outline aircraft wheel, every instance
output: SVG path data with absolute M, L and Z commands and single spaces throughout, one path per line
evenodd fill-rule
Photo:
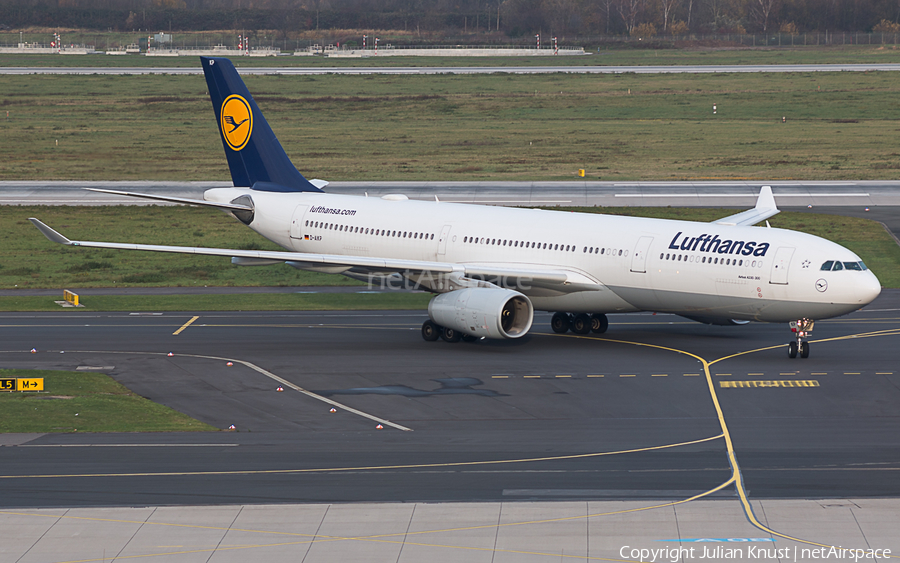
M 600 334 L 604 333 L 608 330 L 609 322 L 607 316 L 604 314 L 593 314 L 591 317 L 591 330 L 593 333 Z
M 452 328 L 444 327 L 441 333 L 441 338 L 445 341 L 451 343 L 455 343 L 460 341 L 462 337 L 462 333 Z
M 592 320 L 590 316 L 586 314 L 577 314 L 572 321 L 571 326 L 572 331 L 577 334 L 584 335 L 590 333 L 592 326 Z
M 472 343 L 481 340 L 481 337 L 476 336 L 467 334 L 462 334 L 461 338 L 463 342 Z
M 788 354 L 789 358 L 796 358 L 798 350 L 798 345 L 796 341 L 792 341 L 789 343 Z
M 432 342 L 436 341 L 440 336 L 441 332 L 441 328 L 429 319 L 424 322 L 421 330 L 422 336 L 425 341 Z
M 551 327 L 554 332 L 561 334 L 567 332 L 570 326 L 570 316 L 566 313 L 560 312 L 556 312 L 553 316 L 551 320 Z
M 808 342 L 801 342 L 801 343 L 799 347 L 799 353 L 801 358 L 808 358 L 810 350 L 810 346 Z

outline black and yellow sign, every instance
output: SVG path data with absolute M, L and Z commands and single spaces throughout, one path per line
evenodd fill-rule
M 43 378 L 17 378 L 17 391 L 43 391 L 44 386 L 44 382 Z
M 248 103 L 241 95 L 231 95 L 226 98 L 221 107 L 220 117 L 221 121 L 220 126 L 222 134 L 229 147 L 236 151 L 243 149 L 250 139 L 253 123 L 252 111 Z
M 44 391 L 44 378 L 2 378 L 0 381 L 0 391 L 12 392 L 15 391 Z

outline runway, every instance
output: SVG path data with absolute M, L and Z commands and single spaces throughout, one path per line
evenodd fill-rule
M 330 182 L 324 191 L 335 194 L 380 197 L 387 194 L 405 194 L 411 199 L 492 205 L 523 206 L 600 206 L 751 207 L 755 205 L 761 185 L 772 185 L 778 207 L 824 207 L 857 206 L 861 209 L 867 207 L 900 205 L 900 181 L 735 181 L 633 182 L 575 181 L 537 182 L 495 181 L 489 182 Z M 161 203 L 88 191 L 82 188 L 99 188 L 187 198 L 201 199 L 205 190 L 218 187 L 232 187 L 229 182 L 93 181 L 1 181 L 0 186 L 0 205 L 144 205 Z
M 894 496 L 900 464 L 900 376 L 895 352 L 900 329 L 900 291 L 888 290 L 864 311 L 816 324 L 809 360 L 788 360 L 784 345 L 790 337 L 786 327 L 756 323 L 738 327 L 710 327 L 667 315 L 612 315 L 608 334 L 586 337 L 549 334 L 547 314 L 537 317 L 535 333 L 522 341 L 467 344 L 426 343 L 418 334 L 422 312 L 334 312 L 134 314 L 110 313 L 0 314 L 0 364 L 4 367 L 105 371 L 139 394 L 223 429 L 233 424 L 238 431 L 217 433 L 6 436 L 0 452 L 0 502 L 4 508 L 298 503 L 660 499 L 682 499 L 704 493 L 738 502 L 742 490 L 752 499 Z M 732 442 L 744 488 L 712 489 L 734 478 L 726 443 Z M 290 385 L 282 394 L 274 391 L 280 380 Z M 193 315 L 200 318 L 179 331 Z
M 891 72 L 900 70 L 900 63 L 853 64 L 831 64 L 738 65 L 658 65 L 636 66 L 583 66 L 553 65 L 539 66 L 437 67 L 415 66 L 355 67 L 249 67 L 237 68 L 241 75 L 317 75 L 334 74 L 357 75 L 379 74 L 410 75 L 459 74 L 537 74 L 560 73 L 583 74 L 620 74 L 624 73 L 647 74 L 758 73 L 858 72 L 869 72 L 880 71 Z M 0 75 L 45 74 L 63 74 L 132 75 L 155 74 L 180 75 L 202 74 L 201 68 L 165 67 L 0 67 Z

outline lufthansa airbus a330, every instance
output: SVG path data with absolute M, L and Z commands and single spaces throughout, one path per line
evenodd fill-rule
M 299 269 L 338 274 L 369 281 L 398 276 L 436 294 L 430 302 L 421 335 L 427 340 L 517 339 L 532 328 L 534 310 L 555 312 L 550 323 L 554 332 L 603 333 L 608 327 L 607 314 L 646 311 L 673 313 L 700 322 L 722 325 L 757 321 L 790 324 L 795 336 L 788 344 L 789 357 L 809 356 L 808 335 L 816 320 L 847 314 L 873 301 L 882 290 L 877 279 L 854 252 L 824 239 L 795 231 L 753 226 L 778 213 L 770 187 L 762 188 L 755 208 L 709 223 L 573 213 L 408 200 L 403 194 L 375 198 L 326 194 L 322 189 L 328 182 L 306 179 L 293 166 L 231 62 L 225 58 L 200 58 L 235 187 L 207 190 L 202 201 L 100 189 L 96 191 L 220 208 L 287 251 L 264 251 L 72 241 L 38 220 L 30 219 L 51 241 L 73 246 L 226 256 L 236 265 L 267 265 L 285 263 Z

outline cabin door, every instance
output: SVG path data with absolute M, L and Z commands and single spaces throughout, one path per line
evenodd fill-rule
M 646 273 L 646 261 L 650 246 L 653 240 L 653 237 L 647 236 L 642 236 L 637 243 L 634 252 L 631 267 L 631 272 L 640 273 Z
M 301 204 L 296 207 L 294 211 L 290 228 L 290 237 L 294 239 L 303 239 L 303 223 L 305 214 L 309 207 L 308 205 Z
M 794 247 L 779 247 L 775 255 L 770 277 L 770 284 L 788 285 L 788 275 L 790 262 L 795 249 Z
M 451 229 L 451 225 L 445 225 L 442 230 L 439 239 L 438 244 L 438 248 L 437 255 L 441 256 L 445 255 L 446 251 L 447 241 Z

